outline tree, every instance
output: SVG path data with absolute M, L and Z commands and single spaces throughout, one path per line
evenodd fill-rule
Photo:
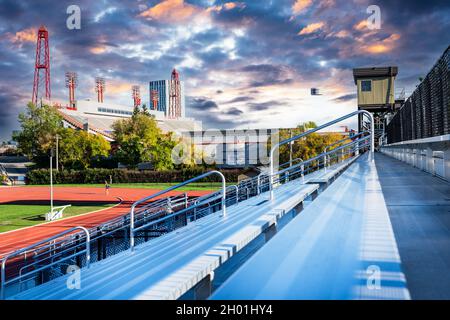
M 149 110 L 148 109 L 145 103 L 144 105 L 143 103 L 142 110 L 141 112 L 145 115 L 150 116 Z
M 114 122 L 113 127 L 115 138 L 119 146 L 115 154 L 117 160 L 131 168 L 135 168 L 140 162 L 152 162 L 154 169 L 159 170 L 172 169 L 173 165 L 171 158 L 171 151 L 176 142 L 172 138 L 171 134 L 164 134 L 158 127 L 154 117 L 143 113 L 139 113 L 128 119 L 122 119 Z
M 177 142 L 176 145 L 172 150 L 172 160 L 176 165 L 177 169 L 183 169 L 192 168 L 200 166 L 204 168 L 208 168 L 208 164 L 202 160 L 208 156 L 201 146 L 196 146 L 190 138 L 180 137 Z M 210 164 L 209 167 L 215 167 Z
M 63 167 L 77 169 L 83 169 L 89 167 L 93 157 L 102 156 L 109 156 L 110 145 L 103 137 L 86 132 L 63 127 L 62 122 L 62 118 L 55 108 L 47 105 L 43 105 L 39 107 L 29 103 L 25 112 L 18 115 L 21 126 L 21 131 L 13 135 L 13 139 L 18 142 L 18 151 L 24 154 L 34 161 L 38 167 L 47 167 L 49 154 L 51 149 L 56 147 L 56 136 L 60 135 L 59 146 L 59 161 Z
M 343 139 L 343 135 L 336 133 L 327 133 L 323 134 L 313 133 L 302 139 L 295 140 L 293 146 L 293 153 L 292 158 L 306 160 L 314 157 L 323 152 L 325 148 L 329 145 L 342 139 Z M 313 122 L 307 122 L 296 126 L 298 127 L 292 130 L 292 135 L 295 136 L 318 126 Z M 280 164 L 289 162 L 289 154 L 290 152 L 289 143 L 280 147 L 279 151 L 280 155 Z M 287 139 L 290 137 L 289 129 L 282 129 L 280 132 L 280 141 Z
M 140 113 L 141 111 L 138 105 L 136 105 L 135 107 L 134 105 L 133 114 L 134 115 L 136 115 Z
M 61 130 L 60 134 L 61 138 L 59 146 L 59 161 L 63 168 L 78 169 L 83 169 L 87 168 L 91 165 L 91 161 L 96 157 L 107 157 L 111 148 L 110 145 L 102 136 L 91 134 L 85 131 L 80 131 L 69 128 Z
M 24 154 L 34 161 L 39 166 L 43 166 L 47 164 L 48 160 L 49 150 L 55 146 L 55 138 L 62 128 L 62 118 L 58 113 L 55 108 L 47 105 L 43 105 L 39 107 L 29 102 L 25 112 L 19 114 L 18 120 L 21 126 L 21 131 L 17 133 L 13 134 L 13 138 L 18 144 L 18 151 Z

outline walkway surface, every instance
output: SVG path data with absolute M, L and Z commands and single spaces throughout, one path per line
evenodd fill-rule
M 81 202 L 89 206 L 89 202 L 119 203 L 119 198 L 123 201 L 114 207 L 95 212 L 58 220 L 53 222 L 45 223 L 8 232 L 0 233 L 0 257 L 7 253 L 24 247 L 50 237 L 65 230 L 76 226 L 93 227 L 120 216 L 127 214 L 133 202 L 137 200 L 157 192 L 161 190 L 153 189 L 113 188 L 106 194 L 104 188 L 78 187 L 56 187 L 54 190 L 54 199 L 59 203 L 72 204 Z M 49 187 L 0 187 L 0 204 L 12 203 L 21 204 L 40 204 L 49 202 Z M 210 191 L 192 191 L 188 192 L 189 196 L 199 196 L 212 192 Z M 171 192 L 164 195 L 167 196 L 184 193 L 182 192 Z
M 393 227 L 404 271 L 412 299 L 450 299 L 450 184 L 440 179 L 400 161 L 377 152 L 375 159 L 380 182 Z

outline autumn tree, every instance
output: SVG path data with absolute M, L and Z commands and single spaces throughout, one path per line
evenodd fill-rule
M 165 170 L 174 168 L 171 159 L 171 152 L 176 143 L 172 138 L 171 134 L 164 134 L 158 126 L 153 116 L 148 115 L 143 112 L 131 116 L 131 118 L 119 120 L 113 123 L 113 128 L 116 141 L 119 145 L 115 155 L 120 162 L 131 168 L 135 168 L 140 162 L 151 162 L 155 170 Z
M 177 169 L 183 169 L 196 167 L 200 166 L 204 168 L 215 167 L 215 166 L 211 164 L 207 164 L 204 160 L 209 155 L 204 151 L 202 146 L 198 146 L 193 143 L 192 139 L 183 137 L 180 137 L 177 142 L 176 146 L 172 150 L 172 160 L 176 165 Z
M 294 141 L 292 148 L 292 158 L 306 160 L 314 157 L 322 153 L 326 147 L 344 138 L 343 135 L 338 133 L 313 133 Z M 292 130 L 292 136 L 298 135 L 309 130 L 318 127 L 314 122 L 307 122 L 297 126 L 296 128 L 290 129 L 280 129 L 280 141 L 290 138 L 290 130 Z M 289 162 L 290 147 L 288 143 L 280 147 L 280 164 Z

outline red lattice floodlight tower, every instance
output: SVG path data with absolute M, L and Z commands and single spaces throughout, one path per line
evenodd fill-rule
M 75 89 L 77 86 L 77 74 L 74 72 L 66 72 L 66 87 L 69 88 L 69 108 L 71 109 L 75 109 Z
M 168 117 L 174 119 L 181 117 L 181 86 L 179 76 L 179 74 L 176 69 L 173 69 L 171 76 L 170 87 L 169 104 L 169 108 Z
M 152 101 L 153 105 L 153 110 L 157 110 L 159 98 L 159 94 L 157 90 L 151 90 L 150 95 L 150 100 Z
M 136 85 L 135 85 L 133 86 L 132 87 L 132 97 L 134 102 L 134 106 L 135 108 L 139 107 L 141 103 L 140 90 L 140 86 Z
M 40 95 L 43 88 L 42 87 L 40 91 L 39 88 L 43 86 L 43 82 L 45 81 L 45 98 L 49 100 L 51 99 L 50 78 L 50 66 L 49 43 L 49 35 L 47 29 L 43 26 L 41 26 L 38 31 L 36 51 L 35 69 L 32 100 L 33 104 L 37 104 L 39 98 L 43 98 Z M 41 69 L 45 75 L 43 75 L 44 81 L 42 78 L 41 73 Z
M 103 95 L 105 91 L 105 79 L 100 77 L 96 77 L 95 79 L 96 87 L 95 85 L 95 90 L 97 93 L 98 97 L 98 101 L 99 103 L 103 103 Z

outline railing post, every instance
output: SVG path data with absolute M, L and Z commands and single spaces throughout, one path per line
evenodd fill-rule
M 214 170 L 213 171 L 209 171 L 205 173 L 194 178 L 190 179 L 175 186 L 170 187 L 164 190 L 158 192 L 152 195 L 139 200 L 133 203 L 130 212 L 130 249 L 132 253 L 134 251 L 135 243 L 135 235 L 134 237 L 135 229 L 135 209 L 137 205 L 150 200 L 168 192 L 176 189 L 198 180 L 199 180 L 213 174 L 220 175 L 222 182 L 222 201 L 221 199 L 223 217 L 226 216 L 226 182 L 225 177 L 220 171 Z M 138 227 L 143 229 L 143 226 Z
M 197 207 L 196 206 L 198 203 L 197 199 L 195 202 L 194 200 L 194 221 L 198 220 L 197 219 L 196 215 L 197 213 Z
M 238 189 L 237 185 L 233 185 L 229 187 L 233 187 L 235 189 L 236 197 L 236 202 L 234 203 L 238 203 L 239 199 L 239 187 Z
M 315 128 L 309 130 L 291 138 L 279 142 L 271 147 L 270 154 L 270 180 L 269 184 L 270 190 L 270 195 L 269 199 L 272 200 L 274 199 L 273 187 L 274 175 L 274 153 L 276 149 L 285 144 L 297 140 L 310 134 L 325 128 L 342 121 L 346 119 L 360 114 L 364 114 L 369 117 L 371 125 L 370 132 L 371 130 L 371 161 L 375 160 L 374 159 L 374 133 L 375 135 L 374 119 L 373 115 L 369 112 L 365 110 L 358 110 L 351 113 L 319 126 Z
M 227 214 L 226 209 L 226 182 L 225 177 L 221 172 L 217 171 L 210 171 L 217 174 L 221 177 L 222 181 L 222 213 L 225 218 Z
M 371 128 L 370 127 L 371 135 L 371 141 L 370 145 L 371 153 L 371 161 L 374 161 L 375 143 L 375 130 L 374 119 L 373 115 L 369 112 L 365 110 L 358 110 L 360 111 L 368 116 L 370 120 L 370 124 Z
M 1 268 L 1 282 L 0 295 L 0 299 L 3 300 L 5 295 L 4 293 L 5 289 L 5 283 L 6 279 L 5 274 L 6 258 L 5 257 L 2 261 Z
M 83 230 L 86 234 L 86 267 L 89 268 L 90 266 L 91 255 L 90 254 L 90 236 L 89 231 L 84 227 L 80 226 L 76 228 Z
M 269 188 L 270 192 L 269 195 L 269 199 L 272 201 L 274 198 L 273 185 L 274 165 L 274 161 L 273 156 L 274 158 L 274 153 L 276 146 L 274 146 L 271 148 L 270 155 L 270 165 L 269 184 Z
M 8 258 L 15 257 L 25 253 L 30 249 L 45 243 L 62 236 L 70 233 L 75 230 L 80 229 L 86 233 L 86 267 L 89 268 L 90 264 L 90 236 L 89 232 L 85 227 L 77 226 L 66 230 L 52 237 L 45 240 L 40 241 L 32 245 L 11 253 L 4 256 L 1 263 L 0 278 L 1 283 L 0 286 L 0 300 L 3 300 L 5 296 L 6 276 L 6 265 Z M 49 250 L 51 251 L 51 246 L 49 246 Z
M 130 246 L 131 252 L 134 252 L 135 241 L 134 236 L 134 214 L 136 203 L 134 203 L 131 208 L 130 213 L 130 235 L 129 233 L 130 241 Z
M 260 178 L 261 174 L 260 173 L 257 177 L 257 195 L 261 194 L 260 193 Z

